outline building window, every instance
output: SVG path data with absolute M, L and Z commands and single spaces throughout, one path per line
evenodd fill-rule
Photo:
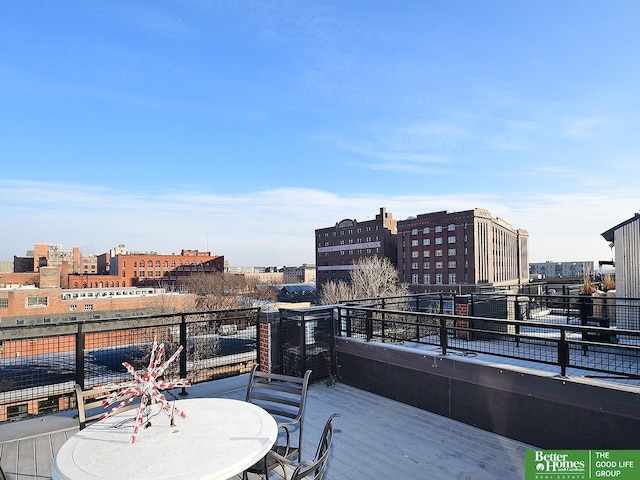
M 442 269 L 443 267 L 443 262 L 435 262 L 435 268 L 438 269 Z
M 456 237 L 454 236 L 449 236 L 448 239 L 448 243 L 455 243 L 456 241 Z
M 0 298 L 0 308 L 8 308 L 8 298 Z
M 8 406 L 6 410 L 7 415 L 7 419 L 17 419 L 26 418 L 28 415 L 28 403 L 18 405 Z
M 418 284 L 419 280 L 419 275 L 417 274 L 413 274 L 412 277 L 412 283 L 414 284 Z
M 423 257 L 425 258 L 429 258 L 430 256 L 430 250 L 424 250 L 423 253 Z
M 411 241 L 411 246 L 418 246 L 418 241 L 419 240 L 415 239 Z
M 425 234 L 429 234 L 430 232 L 430 227 L 424 227 L 423 229 L 423 233 Z
M 423 281 L 424 284 L 429 284 L 431 283 L 430 274 L 426 273 L 428 274 L 424 274 L 423 277 L 424 280 Z
M 418 269 L 418 264 L 419 263 L 415 262 L 410 265 L 412 265 L 412 269 Z
M 448 267 L 451 268 L 456 268 L 456 261 L 449 261 L 448 263 Z
M 418 229 L 412 229 L 411 231 L 411 235 L 417 235 L 418 233 Z
M 411 257 L 414 258 L 418 258 L 419 254 L 419 252 L 417 251 L 412 251 L 411 253 Z
M 430 262 L 424 262 L 423 264 L 423 268 L 425 269 L 429 269 L 430 267 Z
M 85 304 L 84 306 L 84 310 L 86 311 L 90 311 L 93 310 L 93 304 Z
M 51 318 L 47 317 L 46 316 L 43 320 L 43 323 L 51 323 Z
M 437 237 L 435 240 L 435 244 L 438 245 L 442 244 L 443 242 L 443 241 L 442 237 Z
M 430 239 L 426 238 L 424 239 L 423 240 L 423 245 L 427 246 L 430 245 Z
M 435 228 L 435 232 L 438 233 L 442 232 L 443 228 L 442 226 L 436 226 Z
M 453 284 L 457 283 L 457 280 L 455 272 L 454 274 L 449 274 L 449 284 Z
M 454 231 L 455 229 L 455 224 L 449 224 L 447 229 L 449 230 L 447 231 Z
M 443 255 L 443 251 L 440 249 L 436 250 L 435 251 L 435 256 L 438 257 L 439 257 Z
M 77 305 L 73 304 L 74 305 L 70 305 L 69 310 L 69 311 L 73 312 L 77 311 Z
M 436 274 L 436 284 L 443 284 L 443 275 L 441 274 Z
M 456 254 L 456 249 L 454 248 L 449 248 L 448 251 L 448 255 L 451 256 L 457 255 Z
M 27 307 L 46 307 L 48 304 L 48 297 L 28 297 L 27 300 Z

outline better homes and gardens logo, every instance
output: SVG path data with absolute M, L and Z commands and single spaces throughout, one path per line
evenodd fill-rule
M 603 479 L 634 480 L 640 479 L 640 450 L 527 450 L 525 454 L 525 480 L 586 480 Z

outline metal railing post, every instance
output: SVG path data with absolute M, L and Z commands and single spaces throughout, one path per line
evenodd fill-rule
M 187 332 L 186 315 L 182 314 L 181 317 L 181 321 L 179 330 L 180 338 L 180 344 L 183 348 L 180 354 L 179 359 L 179 371 L 180 378 L 187 378 L 187 351 L 188 349 Z M 182 387 L 180 395 L 184 396 L 188 394 L 185 387 Z
M 306 334 L 307 326 L 305 320 L 305 316 L 303 313 L 300 320 L 301 327 L 300 332 L 300 376 L 304 376 L 306 370 L 306 344 L 307 332 Z M 293 373 L 289 372 L 290 376 Z
M 560 330 L 560 338 L 558 344 L 558 362 L 561 369 L 561 375 L 566 377 L 567 369 L 569 362 L 570 357 L 569 354 L 569 345 L 566 339 L 566 329 L 561 327 Z
M 446 318 L 442 317 L 440 319 L 440 325 L 439 329 L 440 337 L 440 345 L 442 349 L 442 354 L 445 355 L 447 354 L 448 342 L 448 338 L 446 324 Z
M 76 335 L 75 364 L 75 381 L 84 391 L 85 387 L 85 378 L 84 374 L 85 368 L 84 356 L 85 340 L 85 333 L 84 335 L 82 324 L 78 322 Z
M 371 310 L 366 312 L 365 328 L 366 340 L 369 341 L 372 339 L 373 335 L 373 323 L 372 314 Z M 384 319 L 383 321 L 383 326 L 384 324 Z

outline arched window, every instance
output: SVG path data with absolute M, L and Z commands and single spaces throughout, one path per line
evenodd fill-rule
M 166 259 L 163 264 L 163 267 L 166 268 L 168 267 L 168 262 Z
M 137 261 L 134 261 L 134 265 L 133 263 L 134 268 L 137 268 L 138 264 L 137 266 Z
M 172 260 L 171 265 L 172 268 L 175 268 L 176 267 L 176 263 L 175 260 Z
M 156 260 L 155 266 L 157 267 L 155 268 L 160 268 L 161 264 L 160 260 Z

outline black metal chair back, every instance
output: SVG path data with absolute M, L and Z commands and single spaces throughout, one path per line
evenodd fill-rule
M 300 458 L 303 439 L 303 422 L 307 393 L 311 374 L 311 370 L 306 371 L 304 377 L 299 377 L 263 372 L 258 369 L 260 365 L 255 365 L 251 372 L 246 395 L 246 401 L 257 405 L 264 409 L 272 415 L 278 424 L 279 436 L 271 450 L 288 459 Z M 272 469 L 274 465 L 267 462 L 267 456 L 264 460 L 259 462 L 248 470 L 255 473 L 264 473 Z M 297 437 L 296 442 L 292 440 Z

